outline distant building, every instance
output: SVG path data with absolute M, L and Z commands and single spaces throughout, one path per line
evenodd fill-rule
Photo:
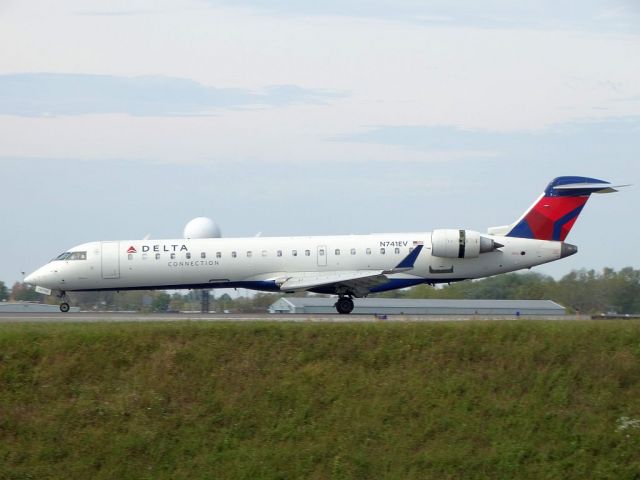
M 32 302 L 0 302 L 0 313 L 51 313 L 60 312 L 58 305 L 54 305 Z M 69 312 L 79 312 L 79 307 L 71 307 Z
M 354 299 L 355 307 L 352 314 L 375 314 L 434 315 L 490 315 L 529 316 L 533 315 L 550 316 L 557 316 L 566 314 L 564 307 L 550 300 L 455 300 L 421 299 L 362 298 L 364 299 Z M 272 304 L 268 309 L 269 313 L 316 314 L 331 314 L 336 313 L 334 305 L 337 298 L 319 297 L 283 297 Z

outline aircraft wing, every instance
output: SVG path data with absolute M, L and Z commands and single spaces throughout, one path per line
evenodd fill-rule
M 352 271 L 312 272 L 299 272 L 293 273 L 280 284 L 280 289 L 285 291 L 308 290 L 323 287 L 332 287 L 337 291 L 341 289 L 347 291 L 368 293 L 371 288 L 385 283 L 389 280 L 382 270 L 356 270 Z
M 342 271 L 308 272 L 293 272 L 278 280 L 281 291 L 292 291 L 309 290 L 321 288 L 328 288 L 337 293 L 346 293 L 361 296 L 367 295 L 373 287 L 386 283 L 390 278 L 386 275 L 404 272 L 413 269 L 415 262 L 424 245 L 420 244 L 395 267 L 389 270 L 364 270 Z

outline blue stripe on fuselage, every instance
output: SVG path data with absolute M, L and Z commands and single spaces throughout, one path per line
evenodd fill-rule
M 207 283 L 199 284 L 176 284 L 156 286 L 125 287 L 67 290 L 71 292 L 110 291 L 145 290 L 170 290 L 203 289 L 242 288 L 260 291 L 284 293 L 274 281 L 240 281 L 236 282 Z M 414 279 L 390 279 L 384 284 L 375 287 L 370 290 L 370 293 L 377 293 L 410 287 L 422 284 L 452 283 L 467 280 L 465 278 L 447 279 L 421 278 Z M 324 294 L 335 295 L 335 286 L 327 286 L 308 290 L 311 292 Z

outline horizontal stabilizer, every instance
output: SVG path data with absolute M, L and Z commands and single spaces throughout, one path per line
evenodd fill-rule
M 556 191 L 565 191 L 569 192 L 582 191 L 589 191 L 589 193 L 613 193 L 619 191 L 616 189 L 625 187 L 630 186 L 629 184 L 623 185 L 598 184 L 598 183 L 589 184 L 583 183 L 574 183 L 576 184 L 571 184 L 555 186 L 554 189 Z

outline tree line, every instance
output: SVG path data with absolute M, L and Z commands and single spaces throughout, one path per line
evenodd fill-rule
M 600 272 L 584 269 L 572 271 L 557 281 L 552 277 L 533 272 L 505 274 L 474 281 L 465 281 L 438 288 L 422 285 L 399 292 L 389 292 L 383 295 L 395 298 L 472 299 L 511 299 L 552 300 L 566 307 L 570 312 L 590 314 L 613 312 L 623 314 L 640 312 L 640 271 L 629 266 L 618 271 L 606 267 Z
M 427 285 L 423 285 L 403 290 L 386 292 L 380 297 L 418 299 L 424 298 L 439 299 L 542 299 L 554 301 L 566 307 L 570 312 L 592 314 L 613 312 L 621 314 L 640 313 L 640 270 L 628 267 L 617 271 L 608 267 L 598 272 L 594 270 L 574 270 L 559 280 L 534 272 L 505 274 L 480 280 L 459 282 L 435 288 Z M 194 290 L 184 293 L 176 292 L 171 294 L 163 291 L 88 292 L 70 294 L 72 304 L 84 310 L 152 312 L 200 311 L 201 291 Z M 210 310 L 222 313 L 262 313 L 282 295 L 265 293 L 233 298 L 227 293 L 212 292 L 210 299 Z M 0 280 L 0 301 L 41 301 L 56 304 L 58 299 L 37 294 L 32 286 L 17 281 L 10 290 Z

